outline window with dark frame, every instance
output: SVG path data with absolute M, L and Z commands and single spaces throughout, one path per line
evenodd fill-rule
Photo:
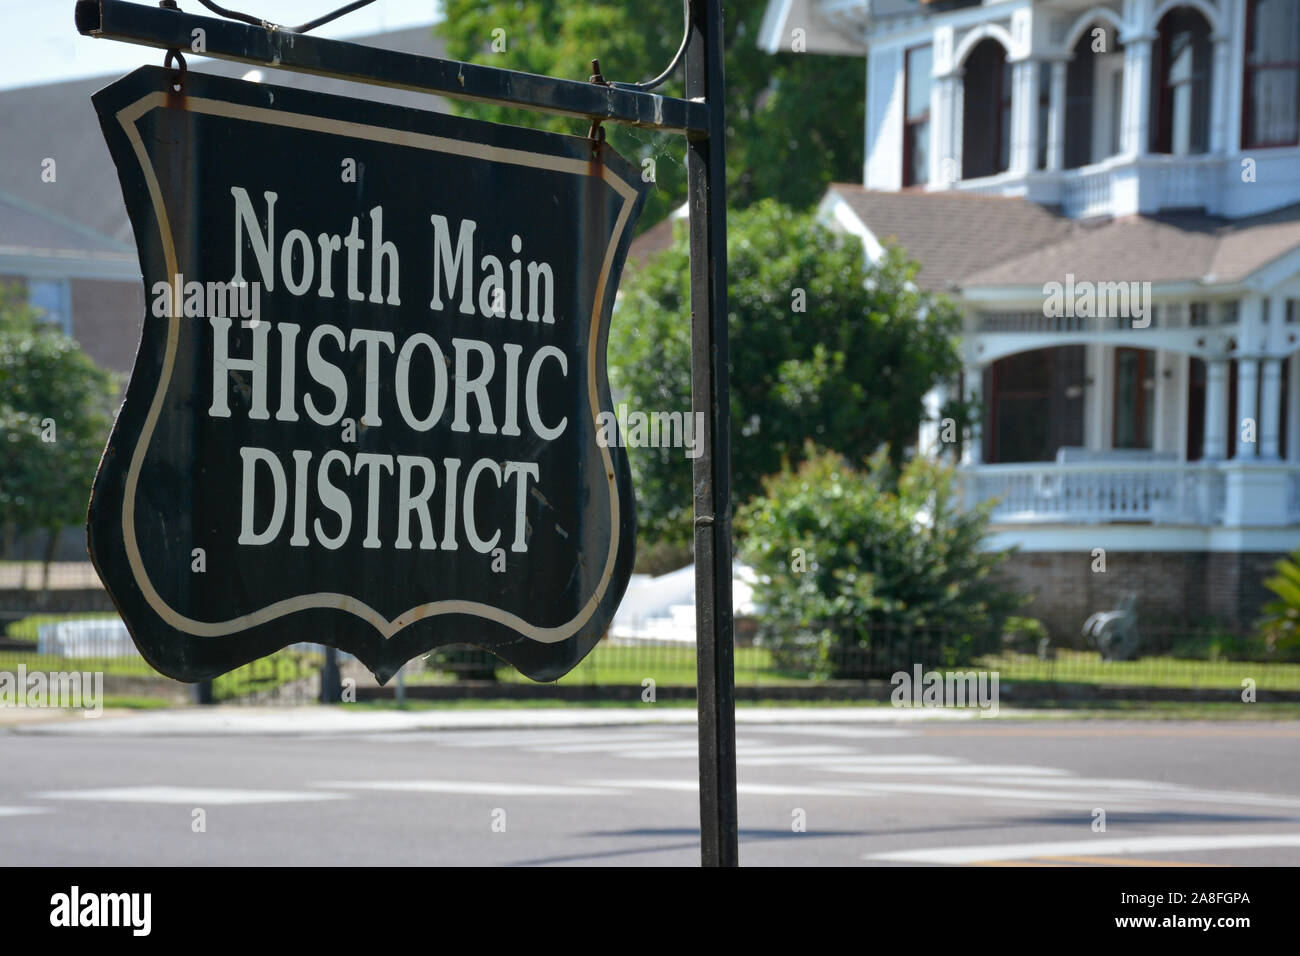
M 932 53 L 930 45 L 908 49 L 905 54 L 903 162 L 903 187 L 927 184 L 929 178 L 929 165 L 930 145 L 929 136 Z
M 1155 398 L 1155 354 L 1152 350 L 1123 347 L 1117 347 L 1114 352 L 1113 403 L 1113 434 L 1112 447 L 1118 449 L 1149 449 L 1153 447 Z
M 1242 148 L 1300 145 L 1300 5 L 1294 0 L 1248 0 L 1246 10 L 1246 32 L 1242 124 Z
M 1159 36 L 1152 67 L 1153 72 L 1152 93 L 1154 121 L 1151 126 L 1152 152 L 1182 155 L 1205 153 L 1209 148 L 1211 69 L 1212 54 L 1209 24 L 1199 12 L 1188 8 L 1175 8 L 1162 18 L 1158 27 Z
M 1091 31 L 1094 27 L 1089 27 L 1080 37 L 1074 48 L 1067 66 L 1066 95 L 1064 126 L 1064 168 L 1069 169 L 1079 168 L 1091 163 L 1093 129 L 1095 57 L 1091 49 Z
M 1046 169 L 1048 164 L 1048 154 L 1050 134 L 1050 112 L 1052 63 L 1044 62 L 1038 65 L 1037 85 L 1038 89 L 1037 124 L 1037 146 L 1034 169 Z
M 1006 50 L 996 39 L 986 38 L 978 42 L 967 57 L 963 79 L 962 151 L 962 178 L 969 179 L 997 175 L 1006 171 L 1009 166 L 1011 90 L 1011 70 L 1006 62 Z

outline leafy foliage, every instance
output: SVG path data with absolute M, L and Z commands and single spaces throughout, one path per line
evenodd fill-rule
M 912 658 L 928 666 L 956 664 L 997 648 L 1004 622 L 1025 600 L 1003 583 L 997 573 L 1008 553 L 979 550 L 988 522 L 988 507 L 959 508 L 953 469 L 919 456 L 906 464 L 896 476 L 883 449 L 871 457 L 863 470 L 851 467 L 841 455 L 811 449 L 798 469 L 786 468 L 764 481 L 764 494 L 741 509 L 736 518 L 742 537 L 741 555 L 759 575 L 754 598 L 762 609 L 758 639 L 784 658 L 788 668 L 828 674 L 848 658 L 841 652 L 872 648 L 873 640 L 925 636 L 940 660 Z M 889 667 L 911 666 L 899 660 Z
M 755 45 L 767 0 L 737 0 L 727 3 L 724 44 L 727 118 L 728 193 L 731 204 L 741 208 L 767 196 L 802 208 L 816 200 L 832 180 L 857 180 L 861 171 L 864 67 L 861 58 L 761 52 Z M 682 38 L 681 6 L 674 0 L 646 3 L 607 0 L 579 3 L 545 0 L 445 0 L 446 19 L 436 27 L 453 59 L 578 80 L 589 80 L 591 59 L 598 58 L 604 75 L 611 81 L 640 82 L 657 75 L 668 65 Z M 681 136 L 607 124 L 607 138 L 618 151 L 639 165 L 645 158 L 655 159 L 655 185 L 642 218 L 643 227 L 657 223 L 686 197 L 685 146 Z M 586 122 L 482 104 L 455 101 L 458 112 L 481 119 L 586 135 Z M 674 96 L 684 95 L 681 69 L 657 92 Z
M 915 267 L 892 249 L 876 264 L 866 264 L 858 239 L 839 235 L 804 215 L 767 200 L 731 216 L 728 240 L 733 494 L 739 504 L 760 491 L 762 477 L 802 458 L 805 440 L 860 460 L 884 444 L 893 449 L 895 466 L 924 418 L 923 396 L 931 387 L 956 376 L 961 365 L 953 342 L 960 320 L 949 302 L 915 288 Z M 689 256 L 683 233 L 675 245 L 626 278 L 610 334 L 611 376 L 617 398 L 634 410 L 671 412 L 690 410 Z M 642 535 L 649 543 L 690 541 L 691 463 L 680 449 L 630 448 Z M 962 421 L 961 405 L 944 410 Z
M 73 339 L 38 318 L 13 290 L 0 289 L 0 524 L 17 533 L 56 529 L 84 522 L 90 486 L 112 423 L 112 406 L 118 387 L 113 374 L 96 366 Z
M 1279 598 L 1264 607 L 1265 616 L 1261 624 L 1261 629 L 1270 648 L 1279 651 L 1286 652 L 1300 650 L 1300 548 L 1275 565 L 1276 575 L 1265 580 L 1264 585 Z

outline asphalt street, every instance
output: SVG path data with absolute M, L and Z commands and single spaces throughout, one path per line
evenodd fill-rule
M 256 733 L 152 736 L 110 732 L 107 717 L 91 732 L 0 731 L 0 863 L 11 865 L 667 865 L 698 864 L 695 729 L 688 725 L 511 728 L 261 736 Z M 1300 724 L 1282 722 L 1024 721 L 999 719 L 952 722 L 740 726 L 739 733 L 741 862 L 754 865 L 1295 865 L 1300 862 Z

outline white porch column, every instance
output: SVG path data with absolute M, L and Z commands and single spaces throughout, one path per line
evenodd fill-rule
M 953 164 L 953 130 L 952 119 L 955 107 L 955 90 L 961 81 L 953 75 L 943 75 L 934 79 L 931 103 L 931 129 L 932 133 L 930 183 L 931 188 L 950 188 L 960 177 L 960 167 Z
M 1010 172 L 1022 174 L 1032 171 L 1036 167 L 1038 133 L 1037 126 L 1038 94 L 1037 74 L 1039 63 L 1031 60 L 1020 60 L 1012 63 L 1012 121 L 1010 163 Z
M 1288 404 L 1287 459 L 1292 462 L 1300 462 L 1300 353 L 1295 353 L 1286 361 L 1290 362 L 1287 400 Z
M 1064 159 L 1066 84 L 1068 61 L 1064 60 L 1052 61 L 1049 106 L 1047 170 L 1058 171 L 1063 168 Z
M 951 110 L 949 120 L 949 157 L 952 161 L 953 181 L 963 179 L 963 134 L 964 112 L 964 69 L 953 70 L 949 77 L 952 83 Z
M 1276 460 L 1279 456 L 1282 402 L 1281 393 L 1281 359 L 1269 356 L 1262 359 L 1262 383 L 1260 403 L 1260 418 L 1259 422 L 1260 456 L 1266 460 Z
M 1204 433 L 1202 458 L 1206 461 L 1221 461 L 1226 457 L 1227 447 L 1229 366 L 1227 358 L 1212 358 L 1207 360 L 1207 382 L 1205 402 Z
M 1123 38 L 1125 59 L 1123 87 L 1122 152 L 1127 155 L 1145 155 L 1149 152 L 1150 84 L 1150 71 L 1153 41 L 1158 37 L 1153 33 L 1144 33 Z
M 1237 449 L 1233 460 L 1254 460 L 1258 458 L 1259 420 L 1257 403 L 1258 370 L 1259 360 L 1255 357 L 1242 356 L 1238 360 L 1238 384 L 1237 421 L 1230 424 L 1237 430 Z M 1253 422 L 1254 441 L 1249 442 L 1242 440 L 1245 433 L 1244 425 L 1248 419 Z
M 984 365 L 969 365 L 964 368 L 963 387 L 967 402 L 978 405 L 983 399 L 983 375 Z M 982 463 L 982 425 L 978 422 L 972 422 L 967 439 L 963 444 L 961 465 L 977 465 Z
M 1215 33 L 1211 37 L 1213 44 L 1213 56 L 1210 80 L 1212 93 L 1210 137 L 1210 152 L 1218 155 L 1227 149 L 1229 69 L 1232 36 L 1228 34 Z

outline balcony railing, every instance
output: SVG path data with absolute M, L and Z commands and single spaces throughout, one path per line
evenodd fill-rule
M 957 180 L 947 188 L 980 195 L 1019 196 L 1050 206 L 1059 206 L 1067 217 L 1079 219 L 1153 213 L 1159 210 L 1202 208 L 1217 214 L 1229 204 L 1223 193 L 1237 185 L 1234 177 L 1224 175 L 1226 159 L 1219 155 L 1195 155 L 1119 154 L 1076 168 L 1052 170 L 1038 169 L 1026 172 L 1004 172 L 991 176 Z M 940 183 L 930 188 L 945 188 Z
M 1225 509 L 1225 482 L 1223 473 L 1212 465 L 1173 463 L 1090 462 L 1077 464 L 1027 463 L 966 466 L 961 472 L 965 501 L 970 505 L 995 499 L 991 519 L 994 524 L 1142 522 L 1156 524 L 1219 524 Z M 1300 507 L 1300 491 L 1296 492 L 1293 508 Z
M 1114 179 L 1112 169 L 1108 166 L 1097 169 L 1068 170 L 1063 177 L 1061 187 L 1061 204 L 1066 215 L 1072 218 L 1086 218 L 1113 214 L 1112 192 Z

